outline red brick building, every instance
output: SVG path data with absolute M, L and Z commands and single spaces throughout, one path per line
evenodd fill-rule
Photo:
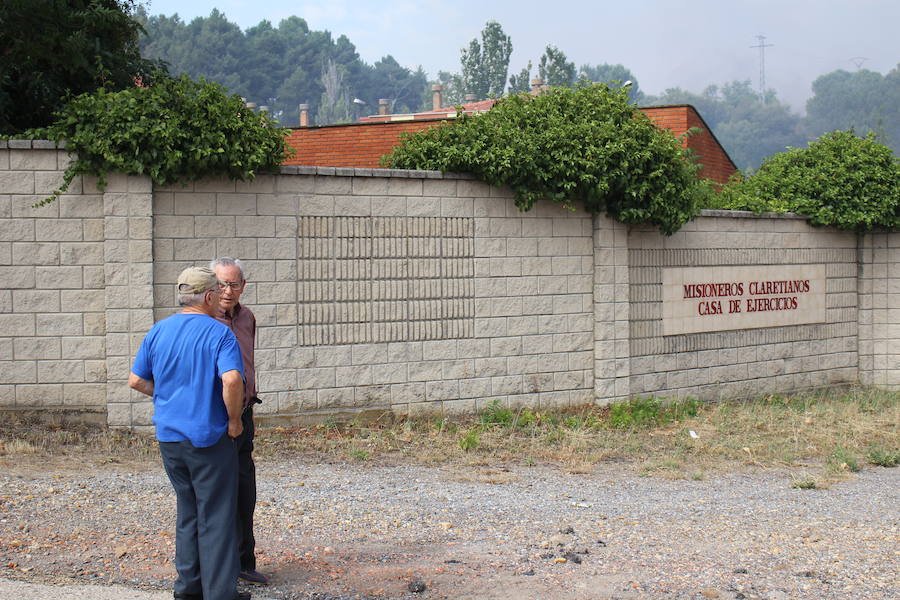
M 293 129 L 286 140 L 294 150 L 294 155 L 283 164 L 290 165 L 380 168 L 380 159 L 401 142 L 401 133 L 418 131 L 428 127 L 438 126 L 456 117 L 456 107 L 442 107 L 440 90 L 436 88 L 433 110 L 410 114 L 386 114 L 386 100 L 380 104 L 380 114 L 361 118 L 357 123 L 321 126 L 303 126 Z M 681 139 L 683 145 L 693 150 L 701 166 L 700 175 L 716 183 L 725 183 L 737 168 L 696 110 L 690 104 L 639 108 L 659 127 L 671 131 L 673 135 Z M 464 112 L 472 114 L 490 110 L 496 100 L 463 103 Z M 699 128 L 701 133 L 689 136 L 684 135 L 690 128 Z M 307 116 L 301 111 L 301 124 L 308 122 Z

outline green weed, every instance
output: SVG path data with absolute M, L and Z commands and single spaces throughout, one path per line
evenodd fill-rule
M 644 429 L 652 427 L 665 425 L 674 421 L 682 421 L 686 419 L 695 417 L 699 414 L 700 404 L 698 400 L 691 398 L 664 404 L 660 399 L 653 397 L 646 397 L 610 405 L 609 426 L 616 429 Z
M 791 487 L 797 489 L 818 489 L 819 485 L 816 479 L 808 475 L 803 476 L 792 479 Z
M 469 431 L 459 440 L 458 445 L 463 451 L 468 452 L 477 448 L 480 443 L 480 437 L 478 432 L 475 428 Z
M 835 472 L 842 471 L 858 472 L 861 468 L 857 459 L 853 452 L 838 444 L 828 458 L 827 462 L 829 469 Z
M 514 416 L 513 412 L 508 408 L 503 407 L 498 399 L 495 399 L 490 401 L 480 415 L 479 422 L 484 425 L 501 425 L 508 426 L 513 422 Z
M 539 423 L 540 416 L 528 409 L 523 409 L 517 414 L 513 424 L 518 427 L 523 428 L 531 427 Z
M 890 451 L 881 446 L 873 446 L 869 448 L 867 456 L 869 463 L 875 465 L 885 467 L 897 467 L 900 462 L 900 450 L 894 451 Z
M 349 456 L 355 460 L 362 461 L 367 461 L 370 457 L 370 452 L 366 450 L 362 449 L 352 449 Z

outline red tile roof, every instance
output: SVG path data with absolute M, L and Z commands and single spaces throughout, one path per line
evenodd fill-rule
M 400 115 L 374 115 L 362 118 L 357 123 L 311 127 L 293 128 L 286 141 L 295 151 L 294 156 L 284 162 L 287 165 L 380 168 L 380 159 L 400 143 L 402 134 L 440 125 L 456 117 L 456 108 L 449 107 L 442 110 Z M 639 108 L 659 127 L 668 130 L 682 140 L 682 145 L 693 150 L 701 165 L 700 175 L 716 183 L 725 183 L 737 170 L 734 164 L 697 111 L 690 104 Z M 490 99 L 461 105 L 466 113 L 486 112 L 497 100 Z M 684 136 L 694 126 L 702 130 L 698 135 Z

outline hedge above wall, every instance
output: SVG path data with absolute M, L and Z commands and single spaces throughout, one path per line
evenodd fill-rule
M 157 184 L 162 185 L 219 176 L 240 180 L 253 179 L 259 172 L 277 172 L 285 157 L 284 131 L 264 113 L 256 113 L 245 107 L 240 96 L 228 94 L 219 84 L 202 80 L 196 82 L 184 75 L 176 79 L 161 75 L 154 78 L 151 85 L 112 92 L 102 88 L 73 98 L 57 115 L 57 119 L 49 128 L 27 132 L 33 137 L 67 142 L 67 149 L 77 157 L 65 173 L 63 186 L 43 202 L 49 202 L 63 192 L 77 175 L 95 175 L 102 187 L 108 173 L 147 175 Z
M 421 169 L 471 173 L 493 186 L 508 185 L 515 193 L 517 207 L 527 211 L 539 200 L 554 201 L 571 208 L 581 203 L 591 213 L 605 213 L 622 223 L 648 223 L 669 235 L 695 216 L 699 202 L 710 190 L 709 184 L 695 176 L 698 169 L 677 139 L 668 132 L 658 129 L 638 108 L 628 102 L 627 90 L 599 84 L 555 89 L 537 96 L 514 95 L 501 99 L 487 113 L 476 115 L 459 114 L 456 121 L 405 136 L 404 143 L 385 159 L 384 165 L 404 169 Z
M 747 178 L 733 182 L 708 207 L 717 208 L 781 213 L 793 212 L 806 216 L 813 225 L 835 227 L 846 230 L 896 229 L 900 224 L 900 161 L 888 147 L 878 142 L 874 134 L 858 138 L 852 130 L 827 133 L 804 149 L 791 148 L 764 161 L 758 172 Z

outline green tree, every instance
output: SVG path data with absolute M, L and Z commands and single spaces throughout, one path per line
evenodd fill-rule
M 444 106 L 455 106 L 464 103 L 465 87 L 462 78 L 459 74 L 443 71 L 439 71 L 437 80 L 434 82 L 443 86 L 442 97 Z
M 774 92 L 770 90 L 762 101 L 747 81 L 734 81 L 721 86 L 709 86 L 699 95 L 676 88 L 667 90 L 662 96 L 645 98 L 647 105 L 689 104 L 695 107 L 738 168 L 749 171 L 758 168 L 764 159 L 789 147 L 805 143 L 807 139 L 802 132 L 800 116 L 792 112 L 789 106 L 778 101 Z
M 304 19 L 294 16 L 280 21 L 277 27 L 265 20 L 243 32 L 218 11 L 185 24 L 176 16 L 149 16 L 140 11 L 148 34 L 141 40 L 145 54 L 165 59 L 173 71 L 214 80 L 257 104 L 270 106 L 270 114 L 285 125 L 296 125 L 298 121 L 298 104 L 309 104 L 315 122 L 332 122 L 375 112 L 379 98 L 389 98 L 397 111 L 413 111 L 420 108 L 428 77 L 419 69 L 414 71 L 399 65 L 393 57 L 386 56 L 371 66 L 360 59 L 355 47 L 346 36 L 332 37 L 331 32 L 311 30 Z M 334 101 L 323 85 L 322 70 L 327 70 L 331 60 L 338 68 L 347 97 L 363 99 L 365 105 L 354 104 L 352 110 L 334 114 L 334 103 L 319 107 L 323 97 Z
M 423 104 L 423 99 L 428 86 L 427 77 L 421 67 L 414 71 L 400 65 L 393 56 L 387 55 L 375 63 L 371 72 L 369 84 L 365 90 L 363 99 L 372 107 L 376 106 L 379 99 L 386 99 L 390 101 L 389 112 L 394 113 L 419 111 Z M 432 106 L 429 99 L 426 106 Z
M 0 5 L 0 133 L 17 134 L 32 128 L 45 126 L 52 122 L 54 113 L 64 106 L 67 96 L 80 94 L 104 86 L 114 90 L 134 86 L 135 77 L 144 77 L 160 66 L 141 58 L 138 45 L 140 25 L 133 17 L 135 0 L 4 0 Z
M 510 55 L 512 51 L 512 45 L 511 38 L 504 33 L 501 25 L 495 21 L 488 21 L 481 33 L 481 43 L 476 39 L 471 40 L 468 47 L 461 50 L 461 75 L 465 92 L 475 94 L 477 99 L 481 100 L 490 97 L 498 97 L 502 95 L 505 88 Z
M 631 82 L 628 88 L 629 99 L 635 103 L 642 103 L 644 95 L 639 86 L 638 80 L 630 70 L 620 64 L 613 65 L 605 63 L 596 65 L 584 64 L 580 67 L 577 78 L 586 80 L 593 83 L 604 83 L 612 85 L 621 85 L 629 81 Z
M 805 131 L 811 138 L 836 129 L 853 129 L 861 133 L 872 131 L 881 136 L 884 142 L 900 155 L 900 64 L 886 75 L 864 69 L 852 73 L 842 70 L 835 71 L 819 77 L 813 83 L 813 95 L 806 103 L 807 114 L 804 124 Z
M 548 45 L 540 59 L 538 66 L 539 76 L 545 85 L 555 87 L 571 85 L 575 80 L 575 66 L 573 62 L 568 62 L 565 54 L 555 46 Z
M 571 208 L 582 205 L 591 212 L 604 212 L 625 223 L 651 223 L 667 234 L 674 232 L 694 215 L 698 201 L 709 189 L 695 174 L 698 167 L 688 160 L 678 141 L 667 131 L 658 129 L 628 99 L 625 91 L 600 85 L 555 88 L 539 96 L 511 95 L 502 99 L 486 114 L 462 117 L 451 123 L 412 134 L 384 160 L 384 164 L 397 168 L 426 169 L 473 173 L 489 184 L 511 186 L 520 209 L 529 210 L 537 200 L 554 201 Z
M 807 216 L 813 225 L 832 226 L 842 229 L 864 231 L 876 228 L 897 228 L 900 223 L 900 163 L 888 147 L 878 142 L 872 132 L 862 138 L 849 131 L 836 131 L 824 135 L 805 149 L 792 149 L 769 157 L 751 177 L 731 183 L 715 201 L 715 207 L 756 211 L 794 212 Z
M 351 108 L 349 92 L 344 82 L 344 72 L 333 60 L 329 60 L 323 68 L 321 77 L 323 92 L 316 115 L 316 124 L 323 125 L 338 123 L 345 123 L 351 121 Z
M 208 18 L 195 18 L 187 25 L 179 58 L 181 64 L 170 61 L 168 57 L 160 57 L 172 63 L 173 68 L 177 63 L 177 69 L 172 69 L 176 73 L 185 73 L 194 80 L 201 77 L 218 82 L 228 90 L 247 96 L 250 89 L 241 67 L 247 55 L 246 39 L 240 28 L 235 24 L 230 22 L 223 13 L 213 8 Z
M 285 158 L 284 132 L 263 115 L 246 110 L 240 97 L 228 94 L 219 84 L 193 81 L 183 74 L 180 78 L 157 77 L 150 87 L 130 87 L 114 93 L 103 88 L 75 97 L 60 111 L 58 120 L 37 134 L 48 139 L 67 142 L 67 148 L 77 157 L 65 172 L 64 185 L 54 193 L 54 197 L 66 189 L 75 176 L 85 174 L 98 176 L 101 187 L 110 172 L 147 175 L 160 185 L 212 176 L 226 176 L 233 179 L 253 179 L 257 173 L 276 170 Z
M 518 74 L 511 75 L 509 79 L 509 86 L 508 90 L 510 94 L 527 93 L 530 91 L 530 84 L 532 64 L 529 60 L 527 66 L 521 70 Z

